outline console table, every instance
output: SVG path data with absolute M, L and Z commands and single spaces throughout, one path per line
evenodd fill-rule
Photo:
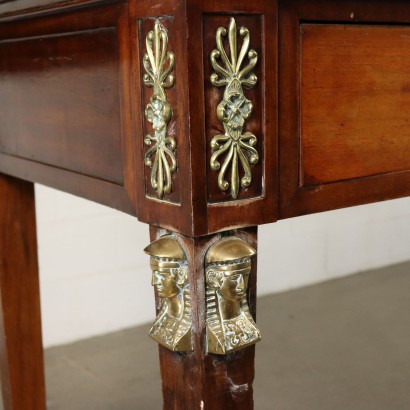
M 155 287 L 159 314 L 149 334 L 159 343 L 164 409 L 253 409 L 254 348 L 261 335 L 255 322 L 257 226 L 280 219 L 410 195 L 410 6 L 407 1 L 361 0 L 206 0 L 0 0 L 0 286 L 1 290 L 0 355 L 2 388 L 5 410 L 38 410 L 46 408 L 43 366 L 33 182 L 40 183 L 118 209 L 150 225 L 152 243 L 147 245 L 147 278 Z

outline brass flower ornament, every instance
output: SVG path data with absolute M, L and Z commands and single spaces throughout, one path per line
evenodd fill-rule
M 143 77 L 143 80 L 146 85 L 153 88 L 153 93 L 145 110 L 145 115 L 147 119 L 152 125 L 154 133 L 145 135 L 144 143 L 148 146 L 151 146 L 144 155 L 144 162 L 151 170 L 151 186 L 156 190 L 159 200 L 172 191 L 172 175 L 177 169 L 177 163 L 174 152 L 176 148 L 176 143 L 174 139 L 168 135 L 168 125 L 172 117 L 172 109 L 167 99 L 165 89 L 173 86 L 174 82 L 174 76 L 172 73 L 175 62 L 175 58 L 173 52 L 167 51 L 168 45 L 168 37 L 167 32 L 157 19 L 154 27 L 154 31 L 149 32 L 146 38 L 146 53 L 143 59 L 143 63 L 146 73 Z
M 245 97 L 243 87 L 253 87 L 257 81 L 256 75 L 251 72 L 258 60 L 257 52 L 253 49 L 249 50 L 250 40 L 249 30 L 245 27 L 240 27 L 239 34 L 243 40 L 239 55 L 238 50 L 237 28 L 235 19 L 231 17 L 228 31 L 223 27 L 218 28 L 216 35 L 217 49 L 213 50 L 210 57 L 212 66 L 215 71 L 210 78 L 212 84 L 217 87 L 225 86 L 223 100 L 217 105 L 217 117 L 223 123 L 225 134 L 214 136 L 211 141 L 212 156 L 210 162 L 211 169 L 219 171 L 218 180 L 218 185 L 221 190 L 225 191 L 231 188 L 231 195 L 234 200 L 238 197 L 240 186 L 244 188 L 251 184 L 252 178 L 251 165 L 257 164 L 259 160 L 259 155 L 255 147 L 257 140 L 256 136 L 250 132 L 244 132 L 245 123 L 252 113 L 253 107 L 251 101 Z M 223 39 L 228 33 L 230 59 L 225 49 Z M 226 180 L 226 175 L 230 168 L 230 181 Z M 240 178 L 239 165 L 242 166 L 243 174 Z M 249 62 L 242 68 L 246 56 Z M 223 66 L 218 62 L 222 60 Z

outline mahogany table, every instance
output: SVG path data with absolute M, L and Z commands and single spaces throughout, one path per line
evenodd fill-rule
M 41 333 L 33 183 L 37 182 L 121 210 L 150 225 L 152 241 L 165 235 L 176 240 L 186 261 L 190 291 L 191 350 L 182 353 L 160 345 L 164 409 L 253 409 L 254 345 L 216 355 L 209 346 L 205 269 L 213 260 L 224 266 L 225 261 L 207 252 L 221 238 L 243 239 L 253 262 L 246 295 L 248 314 L 256 315 L 256 265 L 252 250 L 257 246 L 257 225 L 306 214 L 410 195 L 410 4 L 403 0 L 201 0 L 0 0 L 0 193 L 1 377 L 5 410 L 45 410 L 45 395 Z

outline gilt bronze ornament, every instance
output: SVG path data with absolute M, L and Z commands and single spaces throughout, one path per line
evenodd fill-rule
M 257 81 L 256 75 L 251 72 L 258 60 L 257 52 L 253 49 L 249 50 L 250 40 L 249 30 L 245 27 L 239 28 L 239 34 L 242 38 L 242 45 L 238 54 L 238 35 L 235 19 L 231 17 L 228 31 L 223 27 L 218 28 L 216 35 L 217 49 L 213 50 L 210 57 L 212 66 L 215 71 L 210 78 L 211 83 L 217 87 L 225 86 L 223 99 L 217 107 L 217 117 L 223 124 L 225 133 L 214 136 L 211 141 L 211 148 L 213 153 L 210 160 L 211 169 L 218 172 L 218 187 L 223 191 L 227 191 L 230 186 L 230 194 L 234 200 L 238 197 L 240 187 L 245 188 L 251 184 L 252 178 L 251 165 L 257 164 L 259 160 L 259 155 L 255 147 L 257 140 L 256 136 L 250 132 L 244 131 L 245 121 L 250 117 L 253 107 L 251 101 L 245 97 L 243 87 L 253 87 Z M 230 58 L 224 46 L 224 39 L 228 33 Z M 230 168 L 230 182 L 225 178 Z M 247 56 L 249 62 L 244 66 L 244 61 Z M 240 171 L 240 164 L 243 171 Z
M 175 60 L 174 53 L 167 50 L 168 46 L 168 37 L 166 29 L 162 25 L 158 19 L 154 26 L 154 30 L 149 32 L 146 38 L 146 53 L 143 59 L 143 63 L 146 73 L 143 77 L 144 84 L 153 88 L 153 93 L 150 99 L 150 103 L 146 106 L 145 113 L 146 118 L 152 125 L 154 133 L 145 135 L 144 143 L 148 146 L 152 146 L 146 152 L 144 156 L 144 162 L 151 170 L 151 186 L 156 190 L 158 198 L 161 199 L 172 191 L 172 175 L 177 169 L 177 161 L 175 155 L 176 144 L 175 139 L 168 135 L 168 125 L 172 116 L 172 109 L 167 99 L 165 89 L 173 86 L 174 82 L 174 76 L 172 72 L 174 68 Z
M 261 339 L 260 332 L 249 310 L 247 299 L 248 282 L 251 271 L 251 257 L 256 254 L 255 249 L 241 239 L 232 236 L 223 238 L 211 246 L 206 255 L 206 323 L 208 352 L 221 355 L 228 354 L 256 343 Z
M 173 351 L 182 352 L 192 351 L 191 328 L 191 312 L 190 293 L 188 281 L 188 271 L 186 258 L 183 250 L 175 238 L 170 235 L 166 235 L 158 239 L 145 248 L 144 251 L 151 256 L 152 284 L 156 290 L 160 303 L 160 307 L 158 315 L 150 329 L 149 336 L 163 346 Z

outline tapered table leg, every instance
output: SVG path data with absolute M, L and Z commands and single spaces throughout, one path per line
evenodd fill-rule
M 236 352 L 223 355 L 212 354 L 207 352 L 206 318 L 206 294 L 205 263 L 206 253 L 212 244 L 221 238 L 220 234 L 197 238 L 174 235 L 185 250 L 187 259 L 191 292 L 193 352 L 184 353 L 173 352 L 160 346 L 160 359 L 164 406 L 164 410 L 230 410 L 253 410 L 253 391 L 255 346 L 249 346 Z M 249 279 L 247 296 L 249 304 L 250 313 L 255 317 L 256 299 L 256 257 L 252 256 L 252 269 Z M 233 232 L 236 237 L 243 239 L 256 249 L 257 240 L 257 228 L 249 228 Z M 151 240 L 155 240 L 166 232 L 155 228 L 151 228 Z
M 41 327 L 36 232 L 34 190 L 34 185 L 11 177 L 0 175 L 0 297 L 1 301 L 0 328 L 0 359 L 2 392 L 5 410 L 45 410 L 45 391 Z

